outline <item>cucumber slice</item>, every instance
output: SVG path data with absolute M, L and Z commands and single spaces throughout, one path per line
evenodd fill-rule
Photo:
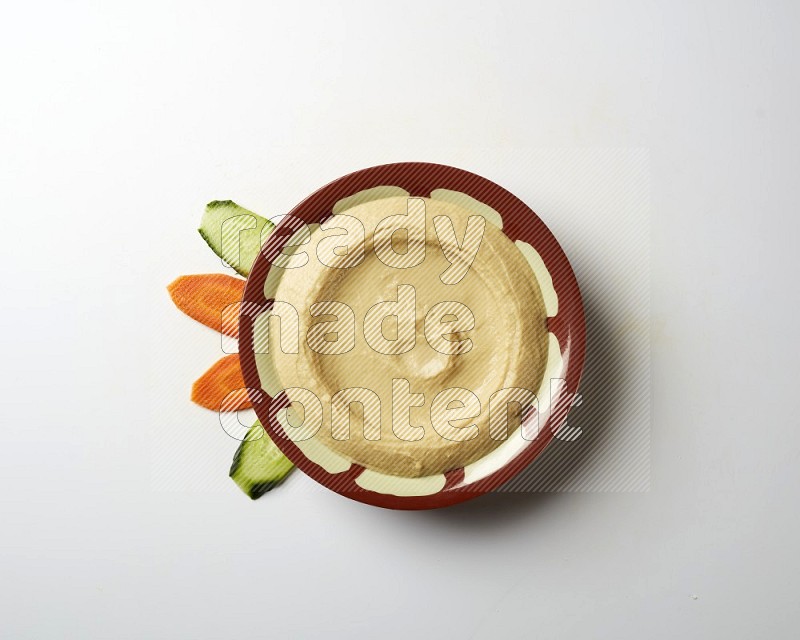
M 238 205 L 231 200 L 215 201 L 208 203 L 198 231 L 209 246 L 222 260 L 226 264 L 232 267 L 244 277 L 248 275 L 263 242 L 275 226 L 272 222 Z
M 281 483 L 294 467 L 293 463 L 286 458 L 270 438 L 258 420 L 250 429 L 235 454 L 230 471 L 230 476 L 236 483 L 250 498 L 255 500 Z

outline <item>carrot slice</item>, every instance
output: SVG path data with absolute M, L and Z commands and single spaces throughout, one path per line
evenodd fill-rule
M 245 281 L 225 274 L 197 274 L 180 276 L 168 286 L 169 293 L 176 306 L 184 313 L 203 324 L 234 338 L 238 338 L 238 321 L 239 307 L 244 293 Z
M 191 400 L 200 406 L 217 411 L 235 411 L 253 407 L 247 394 L 243 377 L 241 372 L 238 354 L 230 354 L 219 360 L 193 384 Z

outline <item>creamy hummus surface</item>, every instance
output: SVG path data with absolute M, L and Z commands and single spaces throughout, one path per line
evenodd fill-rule
M 285 251 L 303 266 L 271 269 L 280 273 L 273 297 L 285 313 L 267 320 L 269 346 L 256 356 L 260 375 L 281 389 L 307 388 L 321 401 L 321 425 L 311 436 L 346 459 L 372 470 L 402 477 L 428 476 L 468 465 L 502 444 L 504 435 L 490 434 L 490 397 L 500 390 L 517 387 L 538 391 L 547 360 L 547 316 L 541 292 L 531 267 L 511 240 L 497 227 L 466 208 L 441 200 L 397 196 L 359 204 L 337 214 L 321 225 L 312 225 L 305 242 Z M 289 422 L 296 425 L 320 417 L 302 392 L 290 390 Z M 376 228 L 407 219 L 418 235 L 402 229 L 391 235 L 390 246 L 376 246 Z M 467 245 L 464 232 L 481 233 L 478 251 L 466 257 L 457 250 Z M 510 429 L 519 426 L 519 404 L 508 403 Z M 295 321 L 288 305 L 298 312 Z

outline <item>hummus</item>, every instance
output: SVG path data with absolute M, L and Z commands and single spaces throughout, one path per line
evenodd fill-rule
M 470 464 L 499 446 L 519 423 L 520 402 L 501 404 L 509 430 L 499 434 L 490 420 L 490 400 L 502 390 L 516 388 L 539 390 L 547 360 L 547 315 L 541 290 L 531 267 L 515 244 L 497 227 L 463 206 L 442 200 L 396 196 L 357 204 L 298 235 L 273 267 L 280 280 L 268 279 L 268 297 L 276 299 L 275 316 L 264 321 L 269 335 L 257 356 L 260 376 L 267 377 L 293 401 L 287 415 L 291 426 L 311 429 L 288 437 L 313 438 L 343 457 L 370 470 L 395 476 L 416 477 L 438 474 Z

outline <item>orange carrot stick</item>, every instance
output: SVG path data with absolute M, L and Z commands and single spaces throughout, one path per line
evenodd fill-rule
M 239 307 L 244 293 L 245 281 L 225 274 L 197 274 L 180 276 L 168 286 L 169 293 L 176 306 L 184 313 L 203 324 L 234 338 L 238 337 L 238 319 Z
M 241 372 L 238 354 L 230 354 L 219 360 L 193 384 L 191 400 L 200 406 L 217 411 L 232 411 L 253 408 L 245 389 L 245 383 Z M 228 397 L 233 391 L 237 392 Z M 225 406 L 221 405 L 225 399 Z

